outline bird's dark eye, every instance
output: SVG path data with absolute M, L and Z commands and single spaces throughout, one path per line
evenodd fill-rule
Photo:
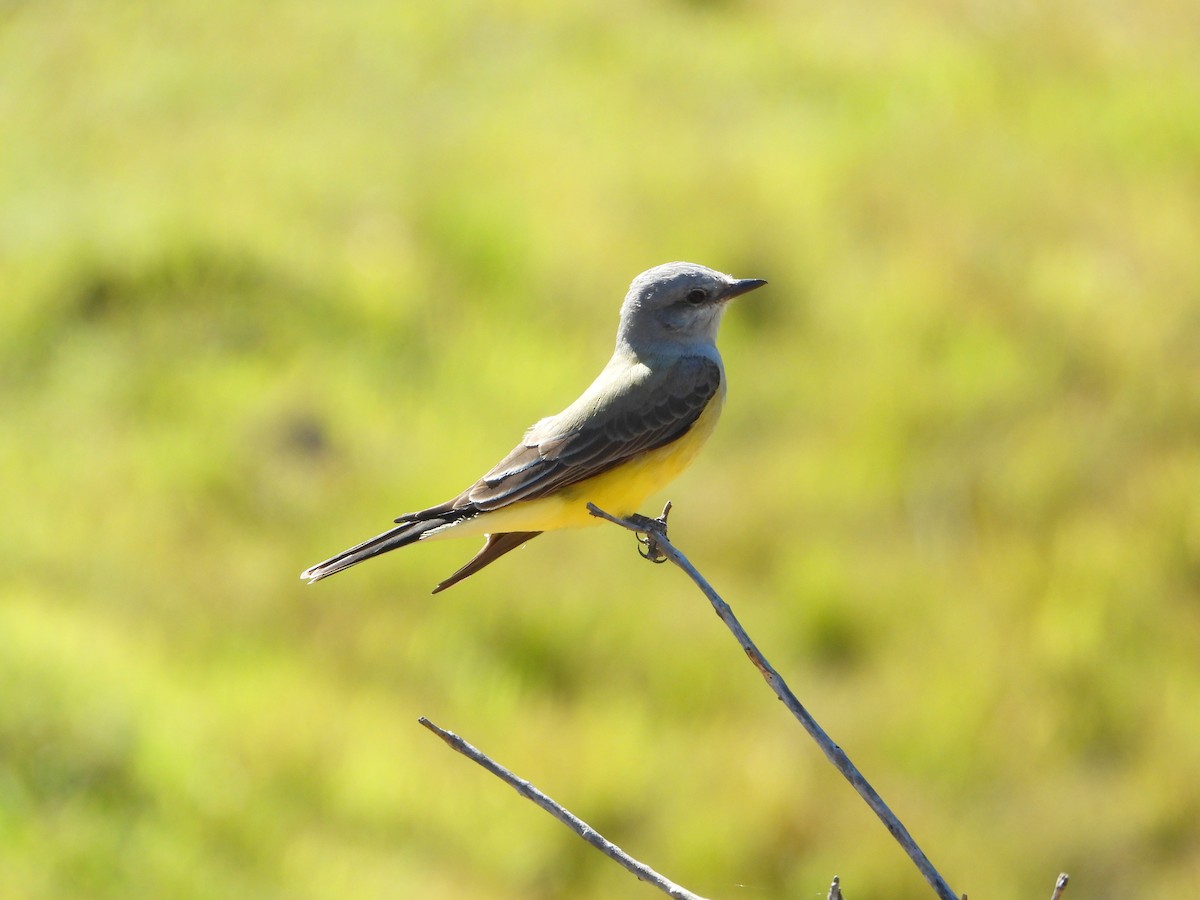
M 689 304 L 698 305 L 706 299 L 706 293 L 700 289 L 696 289 L 689 292 L 686 296 L 686 300 Z

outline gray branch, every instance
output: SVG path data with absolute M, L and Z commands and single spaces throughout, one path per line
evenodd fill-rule
M 877 815 L 942 900 L 960 900 L 933 866 L 904 826 L 844 753 L 800 703 L 783 679 L 759 651 L 727 604 L 683 554 L 669 542 L 666 532 L 667 517 L 672 505 L 668 502 L 657 519 L 636 515 L 622 520 L 588 503 L 589 512 L 635 533 L 644 549 L 643 556 L 654 562 L 672 561 L 696 583 L 774 692 L 815 741 L 829 759 Z M 642 880 L 677 900 L 705 900 L 699 896 L 676 884 L 629 855 L 527 781 L 523 780 L 454 733 L 444 730 L 422 716 L 418 721 L 457 752 L 472 760 L 575 831 L 578 835 Z M 1060 900 L 1070 878 L 1064 872 L 1058 877 L 1051 900 Z M 841 900 L 840 879 L 835 876 L 829 890 L 828 900 Z
M 588 503 L 590 513 L 634 532 L 646 549 L 642 555 L 653 561 L 669 560 L 686 573 L 707 597 L 720 618 L 734 635 L 744 651 L 778 697 L 816 742 L 827 757 L 877 815 L 942 900 L 959 900 L 900 821 L 845 754 L 801 704 L 778 672 L 770 665 L 740 624 L 729 606 L 690 562 L 668 539 L 666 533 L 666 519 L 672 504 L 668 502 L 658 520 L 638 515 L 624 519 L 613 516 Z
M 701 897 L 672 882 L 649 867 L 630 856 L 587 824 L 529 783 L 502 766 L 455 734 L 442 729 L 423 716 L 418 719 L 420 724 L 437 735 L 451 748 L 472 760 L 512 787 L 522 796 L 530 800 L 565 824 L 586 841 L 617 862 L 641 880 L 649 883 L 676 900 L 706 900 Z

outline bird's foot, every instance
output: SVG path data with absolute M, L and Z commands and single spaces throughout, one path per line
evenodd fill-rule
M 672 504 L 667 501 L 660 515 L 654 519 L 635 514 L 628 519 L 639 528 L 636 538 L 640 546 L 639 555 L 657 565 L 667 561 L 667 556 L 662 552 L 658 542 L 659 538 L 666 538 L 668 524 L 667 520 Z

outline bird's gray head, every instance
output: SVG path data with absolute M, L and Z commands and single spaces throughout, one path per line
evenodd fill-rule
M 684 262 L 671 262 L 645 271 L 633 280 L 621 308 L 618 342 L 625 342 L 635 349 L 666 344 L 710 344 L 714 342 L 725 305 L 731 299 L 767 283 L 760 279 L 737 279 L 703 266 Z

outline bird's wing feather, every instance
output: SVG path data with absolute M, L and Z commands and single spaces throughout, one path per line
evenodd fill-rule
M 480 512 L 501 508 L 517 501 L 540 497 L 618 466 L 640 453 L 671 443 L 688 431 L 720 388 L 721 366 L 705 356 L 683 357 L 616 392 L 600 398 L 581 421 L 565 422 L 556 430 L 560 417 L 545 420 L 530 430 L 523 442 L 452 504 L 456 507 L 471 507 Z

